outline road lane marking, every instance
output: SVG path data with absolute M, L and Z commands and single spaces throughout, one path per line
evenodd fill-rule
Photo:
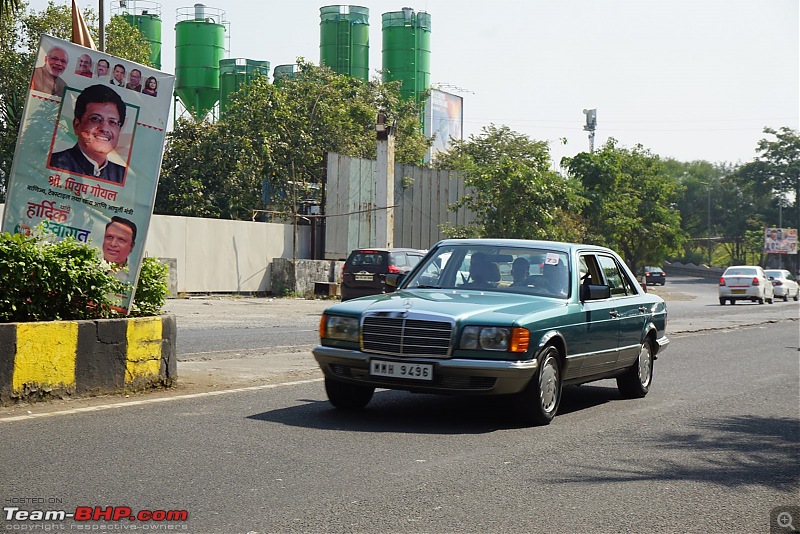
M 167 402 L 178 400 L 192 399 L 217 396 L 235 393 L 256 391 L 319 382 L 324 381 L 322 377 L 312 379 L 244 387 L 221 390 L 148 399 L 145 399 L 93 406 L 69 409 L 51 412 L 19 415 L 18 416 L 0 417 L 0 423 L 14 422 L 18 421 L 84 413 Z

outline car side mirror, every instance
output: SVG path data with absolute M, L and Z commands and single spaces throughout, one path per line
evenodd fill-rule
M 586 301 L 606 299 L 610 298 L 611 294 L 611 288 L 607 285 L 603 285 L 581 284 L 580 289 L 580 300 L 584 302 Z

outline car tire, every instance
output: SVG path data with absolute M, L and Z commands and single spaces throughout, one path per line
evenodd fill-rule
M 335 380 L 325 377 L 325 388 L 330 403 L 337 408 L 347 410 L 359 410 L 365 407 L 370 401 L 375 391 L 374 387 L 356 385 Z
M 799 291 L 795 294 L 794 299 L 794 301 L 796 301 L 800 300 L 800 289 L 797 290 Z
M 763 305 L 764 303 L 764 298 L 758 298 L 757 301 L 759 305 Z
M 735 305 L 736 302 L 735 299 L 729 299 L 731 305 Z
M 789 298 L 789 297 L 788 293 L 783 296 L 783 298 L 784 302 L 788 302 Z
M 720 305 L 723 306 L 726 304 L 726 299 L 722 298 L 720 298 L 719 301 Z
M 768 304 L 773 304 L 774 302 L 774 298 L 767 298 L 765 299 Z
M 622 397 L 628 399 L 641 398 L 647 395 L 652 382 L 653 370 L 653 352 L 651 339 L 647 338 L 643 342 L 640 348 L 640 352 L 636 362 L 621 376 L 617 377 L 617 386 Z
M 559 407 L 562 393 L 561 369 L 558 349 L 553 345 L 549 345 L 544 348 L 539 358 L 539 364 L 536 372 L 523 391 L 518 394 L 517 402 L 519 412 L 523 421 L 528 425 L 540 426 L 549 424 L 555 416 Z

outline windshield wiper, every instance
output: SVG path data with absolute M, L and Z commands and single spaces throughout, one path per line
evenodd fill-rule
M 421 289 L 442 289 L 442 286 L 436 285 L 419 285 L 414 288 Z

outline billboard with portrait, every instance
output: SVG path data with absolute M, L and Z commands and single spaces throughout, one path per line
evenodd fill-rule
M 1 229 L 13 233 L 25 233 L 40 225 L 59 239 L 69 236 L 96 247 L 122 280 L 130 284 L 128 292 L 117 297 L 118 308 L 127 311 L 133 298 L 155 198 L 175 76 L 46 35 L 41 39 L 21 122 Z
M 797 254 L 797 229 L 772 227 L 766 227 L 765 232 L 764 253 L 769 254 Z

